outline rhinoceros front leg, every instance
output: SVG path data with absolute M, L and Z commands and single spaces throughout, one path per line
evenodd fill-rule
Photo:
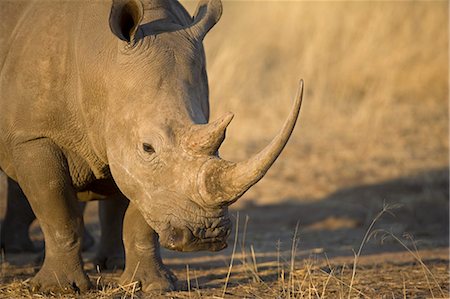
M 110 196 L 106 199 L 99 201 L 99 214 L 101 230 L 101 234 L 100 245 L 94 263 L 102 270 L 112 270 L 123 269 L 125 264 L 125 258 L 124 247 L 122 239 L 123 229 L 123 219 L 128 206 L 128 200 L 123 194 L 118 194 Z
M 42 266 L 31 282 L 35 290 L 52 291 L 84 291 L 90 287 L 90 282 L 84 271 L 81 256 L 81 237 L 83 230 L 83 222 L 82 215 L 78 206 L 76 194 L 73 188 L 66 160 L 59 148 L 50 140 L 43 138 L 25 143 L 16 148 L 13 154 L 18 182 L 29 200 L 31 206 L 41 226 L 45 240 L 45 258 Z
M 30 238 L 29 231 L 30 226 L 36 218 L 26 197 L 18 183 L 8 177 L 7 182 L 7 203 L 5 217 L 1 227 L 1 249 L 3 249 L 6 254 L 10 253 L 33 252 L 40 252 L 43 248 L 34 245 Z M 85 251 L 92 247 L 95 243 L 95 241 L 91 234 L 84 227 L 83 240 L 83 246 L 82 250 Z M 83 214 L 86 204 L 86 202 L 80 202 L 79 207 Z M 38 258 L 41 263 L 43 260 L 43 256 Z
M 126 261 L 125 269 L 120 279 L 121 283 L 125 285 L 137 281 L 141 285 L 141 289 L 145 292 L 154 291 L 169 291 L 175 289 L 176 276 L 162 263 L 158 238 L 155 232 L 146 222 L 139 211 L 130 203 L 125 215 L 124 224 L 124 229 L 123 238 L 125 247 Z
M 29 236 L 29 227 L 34 220 L 35 216 L 31 208 L 25 195 L 19 185 L 12 179 L 8 178 L 7 185 L 7 207 L 4 220 L 1 229 L 1 247 L 6 253 L 27 252 L 37 252 L 41 249 L 35 247 Z

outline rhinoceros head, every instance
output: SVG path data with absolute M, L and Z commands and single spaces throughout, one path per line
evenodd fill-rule
M 245 161 L 236 163 L 222 160 L 217 153 L 225 137 L 226 129 L 233 117 L 233 113 L 228 113 L 209 124 L 208 88 L 202 39 L 220 17 L 222 9 L 220 0 L 202 1 L 191 24 L 183 25 L 161 21 L 141 24 L 144 14 L 142 5 L 138 0 L 128 1 L 116 1 L 111 14 L 111 29 L 121 40 L 117 53 L 117 67 L 111 76 L 116 80 L 110 91 L 109 118 L 105 125 L 107 129 L 107 154 L 112 175 L 122 192 L 137 206 L 148 223 L 158 233 L 162 246 L 182 251 L 205 250 L 219 250 L 226 247 L 226 241 L 232 225 L 228 215 L 228 206 L 239 198 L 253 185 L 261 179 L 281 152 L 293 130 L 299 113 L 302 95 L 302 82 L 293 108 L 283 128 L 270 144 L 257 155 Z

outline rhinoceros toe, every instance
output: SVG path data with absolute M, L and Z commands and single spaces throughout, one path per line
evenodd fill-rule
M 81 293 L 86 291 L 92 287 L 91 283 L 89 279 L 85 273 L 80 269 L 73 271 L 60 270 L 62 267 L 58 269 L 51 269 L 48 267 L 43 267 L 30 282 L 30 285 L 33 292 L 39 291 L 40 292 L 70 293 Z
M 132 282 L 137 282 L 143 292 L 157 292 L 162 293 L 176 290 L 176 285 L 177 277 L 168 268 L 163 265 L 158 265 L 157 269 L 148 269 L 150 268 L 139 270 L 139 269 L 133 273 L 130 271 L 125 270 L 120 279 L 120 282 L 123 286 Z

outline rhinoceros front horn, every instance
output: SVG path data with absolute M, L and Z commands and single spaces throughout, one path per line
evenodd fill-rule
M 300 111 L 303 94 L 303 80 L 301 80 L 295 101 L 289 116 L 285 122 L 282 129 L 269 145 L 260 152 L 248 160 L 237 163 L 227 161 L 217 158 L 210 159 L 202 168 L 199 174 L 199 192 L 204 201 L 212 205 L 228 205 L 233 203 L 251 187 L 255 184 L 263 177 L 282 151 L 293 131 Z

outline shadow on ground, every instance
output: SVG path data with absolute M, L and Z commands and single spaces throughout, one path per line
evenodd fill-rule
M 374 224 L 369 240 L 363 246 L 359 263 L 367 271 L 376 273 L 383 270 L 408 272 L 415 267 L 420 268 L 420 263 L 408 250 L 419 250 L 421 260 L 429 267 L 439 269 L 448 265 L 449 231 L 449 168 L 440 168 L 410 176 L 375 184 L 358 186 L 340 190 L 320 200 L 308 200 L 289 197 L 278 204 L 259 206 L 250 200 L 243 209 L 232 211 L 235 219 L 239 216 L 239 230 L 233 269 L 233 285 L 244 285 L 253 281 L 255 277 L 251 272 L 248 265 L 257 264 L 259 277 L 265 282 L 272 282 L 278 280 L 277 267 L 289 267 L 292 260 L 292 249 L 293 237 L 298 223 L 295 261 L 301 268 L 305 268 L 305 263 L 313 261 L 325 271 L 329 270 L 327 263 L 331 262 L 335 271 L 350 267 L 368 229 L 383 207 L 389 207 Z M 198 283 L 209 288 L 222 288 L 230 262 L 234 240 L 234 230 L 229 239 L 229 246 L 225 251 L 218 253 L 178 253 L 165 250 L 163 254 L 167 263 L 179 273 L 186 274 L 186 265 L 198 272 L 191 284 Z M 255 262 L 252 256 L 251 248 L 253 248 Z M 392 235 L 396 236 L 398 240 L 393 239 Z
M 449 248 L 449 168 L 440 168 L 410 176 L 375 184 L 358 186 L 340 190 L 320 200 L 309 200 L 294 198 L 288 198 L 276 204 L 259 206 L 250 200 L 244 208 L 233 212 L 235 220 L 239 214 L 239 234 L 236 252 L 241 253 L 244 246 L 249 253 L 251 244 L 254 250 L 259 262 L 275 261 L 279 254 L 290 255 L 295 228 L 298 222 L 297 243 L 297 256 L 301 258 L 315 256 L 327 257 L 352 256 L 357 251 L 366 232 L 377 215 L 385 206 L 390 207 L 376 222 L 372 231 L 377 233 L 372 234 L 368 242 L 364 246 L 362 255 L 370 255 L 391 252 L 407 251 L 402 245 L 388 234 L 396 235 L 405 245 L 422 249 Z M 163 251 L 169 262 L 176 267 L 185 267 L 186 263 L 199 267 L 209 267 L 215 264 L 222 266 L 229 262 L 234 240 L 234 231 L 229 239 L 229 246 L 223 253 L 191 253 L 187 254 Z

